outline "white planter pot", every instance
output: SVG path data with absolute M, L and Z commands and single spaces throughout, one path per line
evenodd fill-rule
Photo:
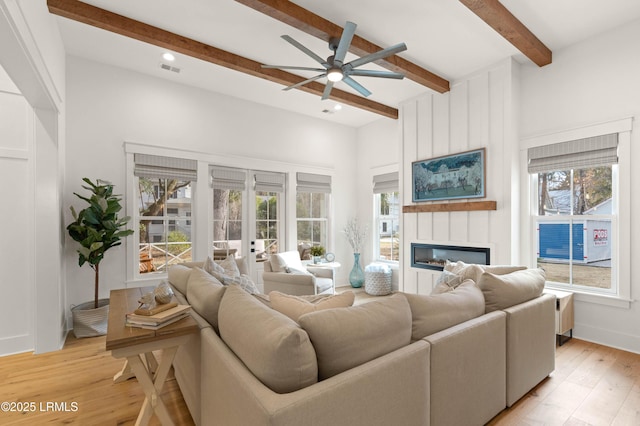
M 99 308 L 94 308 L 94 301 L 86 302 L 71 308 L 73 320 L 73 330 L 74 334 L 77 338 L 101 336 L 106 334 L 109 309 L 109 299 L 99 299 L 98 304 Z

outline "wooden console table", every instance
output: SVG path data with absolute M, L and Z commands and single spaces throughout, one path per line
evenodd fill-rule
M 138 380 L 146 396 L 135 425 L 147 425 L 154 412 L 163 425 L 174 425 L 160 395 L 178 348 L 186 342 L 193 334 L 198 332 L 199 328 L 195 320 L 190 316 L 160 329 L 154 330 L 125 326 L 126 314 L 134 311 L 138 306 L 138 301 L 143 294 L 153 290 L 153 288 L 132 288 L 126 289 L 112 290 L 110 294 L 110 305 L 106 343 L 106 350 L 111 351 L 113 357 L 126 359 L 125 366 L 114 378 L 115 382 L 131 377 L 131 371 Z M 156 361 L 153 351 L 161 351 L 160 363 Z

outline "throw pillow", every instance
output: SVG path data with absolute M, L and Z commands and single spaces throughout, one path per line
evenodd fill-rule
M 224 276 L 223 281 L 224 285 L 236 284 L 240 286 L 244 290 L 251 294 L 256 294 L 260 292 L 257 287 L 250 277 L 246 275 L 240 275 L 242 276 L 234 277 Z
M 303 270 L 305 269 L 301 261 L 300 256 L 298 251 L 290 251 L 273 254 L 271 255 L 270 260 L 271 267 L 273 272 L 286 272 L 286 267 L 291 268 L 299 270 Z
M 526 266 L 504 265 L 489 265 L 469 264 L 462 261 L 458 261 L 454 263 L 446 261 L 444 268 L 444 270 L 461 276 L 463 280 L 470 279 L 474 281 L 477 284 L 483 272 L 489 272 L 498 275 L 508 274 L 515 271 L 528 269 Z
M 438 294 L 450 291 L 454 289 L 458 286 L 464 281 L 463 277 L 448 271 L 444 270 L 439 277 L 436 282 L 434 289 L 432 290 L 432 294 Z
M 486 308 L 487 313 L 497 310 L 501 310 L 527 301 L 535 298 L 541 295 L 544 289 L 545 281 L 545 271 L 539 268 L 516 271 L 505 275 L 498 275 L 486 272 L 481 275 L 478 285 L 484 295 Z
M 224 259 L 218 262 L 218 264 L 224 271 L 224 275 L 232 277 L 240 277 L 240 272 L 237 265 L 235 257 L 231 255 Z
M 209 274 L 200 268 L 193 268 L 188 283 L 186 296 L 189 303 L 196 312 L 210 323 L 217 332 L 218 329 L 218 312 L 223 295 L 225 292 L 225 287 Z
M 299 317 L 307 313 L 325 309 L 347 307 L 352 306 L 355 298 L 353 291 L 347 291 L 337 294 L 328 296 L 320 299 L 315 302 L 311 302 L 296 296 L 290 295 L 275 291 L 269 292 L 269 298 L 271 302 L 271 307 L 287 316 L 297 322 Z
M 203 269 L 210 274 L 222 282 L 225 274 L 224 268 L 217 263 L 209 256 L 208 256 L 203 265 Z
M 329 309 L 317 311 L 302 315 L 298 320 L 303 329 L 309 334 L 317 355 L 319 379 L 323 380 L 384 355 L 409 344 L 411 339 L 411 312 L 406 297 L 401 293 L 396 293 L 390 297 L 356 306 L 339 309 Z
M 466 321 L 480 316 L 485 313 L 485 303 L 482 291 L 470 280 L 466 280 L 456 288 L 444 293 L 426 296 L 414 294 L 405 294 L 411 309 L 412 317 L 412 340 L 418 340 L 435 333 Z
M 316 355 L 308 335 L 296 322 L 265 305 L 254 297 L 235 285 L 229 285 L 226 290 L 220 306 L 219 315 L 220 336 L 227 345 L 259 380 L 273 391 L 279 393 L 286 393 L 295 391 L 316 383 L 318 379 L 318 372 Z

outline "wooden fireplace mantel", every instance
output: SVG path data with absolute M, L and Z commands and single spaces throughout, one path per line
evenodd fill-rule
M 497 201 L 477 201 L 475 202 L 440 203 L 425 204 L 407 205 L 403 206 L 403 213 L 435 212 L 471 211 L 493 210 L 497 210 Z

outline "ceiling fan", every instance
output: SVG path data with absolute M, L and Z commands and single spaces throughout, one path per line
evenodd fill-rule
M 359 58 L 344 64 L 345 57 L 353 39 L 357 25 L 351 22 L 347 22 L 339 40 L 334 38 L 329 41 L 329 47 L 334 53 L 325 60 L 288 35 L 280 36 L 285 40 L 318 62 L 323 68 L 302 67 L 294 66 L 262 65 L 263 68 L 272 68 L 320 72 L 320 74 L 285 88 L 284 90 L 289 90 L 306 84 L 324 77 L 328 80 L 321 99 L 324 100 L 329 98 L 332 88 L 336 82 L 343 81 L 365 97 L 371 95 L 370 91 L 354 80 L 351 76 L 361 76 L 400 79 L 404 79 L 404 74 L 389 71 L 367 70 L 355 69 L 361 66 L 395 54 L 407 49 L 405 44 L 401 43 Z

